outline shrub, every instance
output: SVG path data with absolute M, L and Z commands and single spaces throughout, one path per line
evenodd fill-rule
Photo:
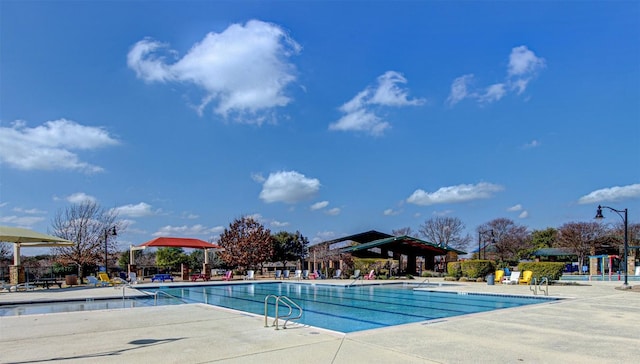
M 461 272 L 463 276 L 474 279 L 479 278 L 483 278 L 487 275 L 495 271 L 495 265 L 493 261 L 485 260 L 468 260 L 461 263 Z
M 523 262 L 518 264 L 518 270 L 522 272 L 528 270 L 533 272 L 532 277 L 539 281 L 542 277 L 546 277 L 550 280 L 558 280 L 562 275 L 564 267 L 564 263 L 558 262 Z
M 448 276 L 456 278 L 458 278 L 462 277 L 461 262 L 451 262 L 447 263 L 447 268 Z

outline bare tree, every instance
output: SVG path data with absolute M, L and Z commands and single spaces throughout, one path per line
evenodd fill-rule
M 392 230 L 392 235 L 397 236 L 412 236 L 413 234 L 411 227 L 403 227 L 401 228 Z
M 446 246 L 461 250 L 465 250 L 468 246 L 472 239 L 469 234 L 464 235 L 465 224 L 458 218 L 454 217 L 444 217 L 440 216 L 425 221 L 419 228 L 420 235 L 428 241 L 445 247 Z
M 243 217 L 233 221 L 224 231 L 221 235 L 218 244 L 224 248 L 224 251 L 220 252 L 221 259 L 227 264 L 231 266 L 237 266 L 244 270 L 253 268 L 262 264 L 270 258 L 272 254 L 271 232 L 258 222 L 250 217 Z
M 11 244 L 3 242 L 0 242 L 0 261 L 4 259 L 8 259 L 8 258 L 12 251 Z
M 118 249 L 115 239 L 108 239 L 105 247 L 105 231 L 114 227 L 118 230 L 122 230 L 125 224 L 118 222 L 116 213 L 102 209 L 96 202 L 86 201 L 81 203 L 72 205 L 63 210 L 58 211 L 52 222 L 53 235 L 75 242 L 74 246 L 69 246 L 53 248 L 57 261 L 62 264 L 74 264 L 78 266 L 78 275 L 81 279 L 84 275 L 82 266 L 96 264 L 104 259 L 105 248 L 109 255 L 117 253 Z
M 504 261 L 518 261 L 521 257 L 519 256 L 526 253 L 531 245 L 531 237 L 526 226 L 518 225 L 509 219 L 503 218 L 498 218 L 478 227 L 477 231 L 492 231 L 495 250 L 499 260 Z
M 556 242 L 557 246 L 571 249 L 574 253 L 578 255 L 578 260 L 581 265 L 584 264 L 586 257 L 591 254 L 595 254 L 595 250 L 603 243 L 606 230 L 601 223 L 593 222 L 570 222 L 561 226 L 558 231 L 558 237 Z

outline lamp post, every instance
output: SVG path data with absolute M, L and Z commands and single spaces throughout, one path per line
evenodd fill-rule
M 108 236 L 110 235 L 115 236 L 117 235 L 116 228 L 114 225 L 113 227 L 104 229 L 104 239 L 105 249 L 104 262 L 105 272 L 108 274 L 108 245 Z
M 623 288 L 629 288 L 628 283 L 628 261 L 627 263 L 628 255 L 628 209 L 626 208 L 623 210 L 618 210 L 611 207 L 598 205 L 597 212 L 595 218 L 599 220 L 604 218 L 602 211 L 603 208 L 609 209 L 617 214 L 622 218 L 624 225 L 624 281 Z
M 481 238 L 482 234 L 491 233 L 492 238 L 494 235 L 493 229 L 488 229 L 490 230 L 479 230 L 478 233 L 478 259 L 481 259 Z M 485 257 L 486 259 L 486 255 L 485 253 Z

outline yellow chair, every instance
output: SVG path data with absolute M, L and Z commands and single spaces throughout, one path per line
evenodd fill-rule
M 504 270 L 497 270 L 495 273 L 495 277 L 494 281 L 496 282 L 500 282 L 501 283 L 504 277 Z
M 533 272 L 528 270 L 525 270 L 522 274 L 521 278 L 518 281 L 519 284 L 530 284 L 532 277 Z
M 114 285 L 123 284 L 127 282 L 119 278 L 109 278 L 108 274 L 104 272 L 99 272 L 98 274 L 98 278 L 100 282 L 104 285 Z

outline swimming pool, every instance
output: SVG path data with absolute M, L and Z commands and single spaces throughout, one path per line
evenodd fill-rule
M 137 298 L 97 299 L 90 299 L 67 301 L 56 301 L 33 303 L 28 303 L 0 305 L 0 317 L 5 316 L 15 316 L 41 314 L 59 313 L 113 309 L 117 309 L 179 304 L 185 303 L 179 301 L 174 298 L 164 297 L 160 297 L 156 300 L 152 297 L 135 297 Z
M 297 322 L 307 325 L 314 326 L 345 333 L 438 319 L 493 310 L 546 302 L 556 299 L 546 297 L 512 296 L 420 290 L 414 290 L 411 286 L 399 284 L 391 285 L 359 285 L 350 287 L 299 283 L 252 283 L 248 284 L 238 284 L 179 287 L 163 286 L 149 292 L 160 290 L 189 302 L 198 302 L 264 315 L 264 298 L 269 295 L 285 295 L 303 308 L 303 315 Z M 274 317 L 274 300 L 269 302 L 269 316 Z

